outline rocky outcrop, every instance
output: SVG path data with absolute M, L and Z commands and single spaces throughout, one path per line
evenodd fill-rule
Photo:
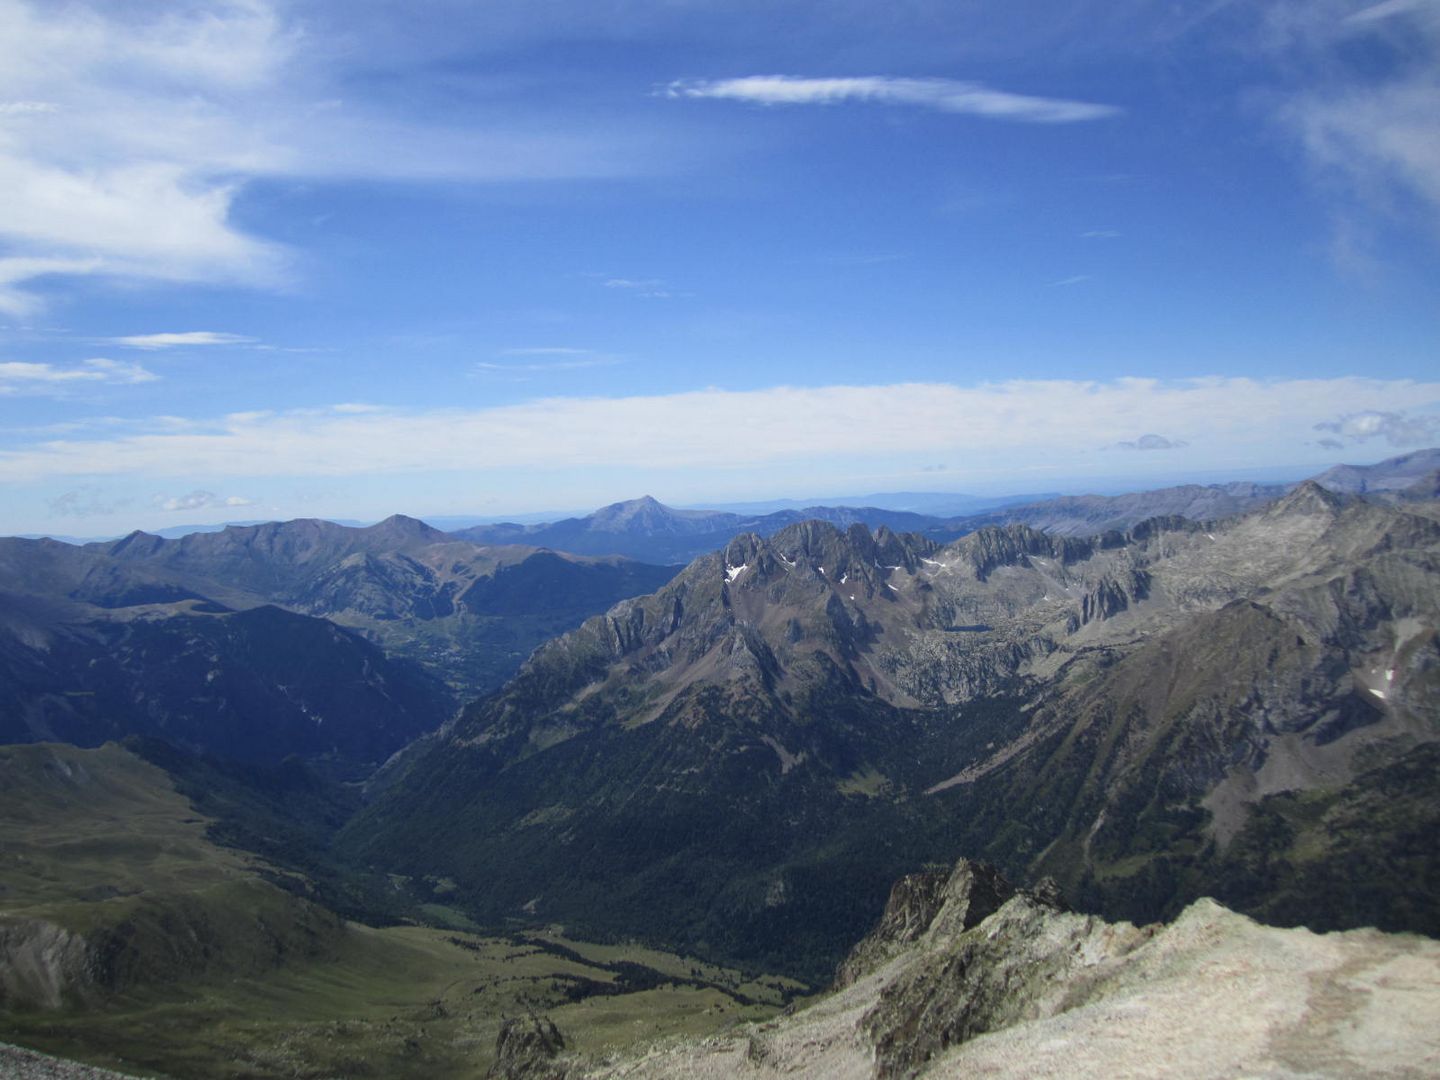
M 931 931 L 961 933 L 994 913 L 1017 890 L 994 867 L 962 859 L 956 867 L 948 871 L 929 871 L 908 875 L 895 883 L 879 923 L 851 952 L 837 970 L 835 985 L 839 989 L 850 985 Z
M 93 988 L 94 966 L 88 945 L 83 937 L 46 920 L 30 918 L 0 919 L 0 1010 L 18 1008 L 57 1009 L 65 1000 L 83 995 Z
M 495 1050 L 496 1060 L 485 1075 L 486 1080 L 566 1080 L 569 1071 L 556 1059 L 566 1048 L 566 1040 L 549 1017 L 531 1013 L 524 1017 L 504 1019 L 497 1037 Z
M 923 962 L 914 964 L 881 990 L 877 1001 L 864 1015 L 858 1027 L 874 1047 L 876 1080 L 910 1080 L 948 1049 L 983 1034 L 1063 1011 L 1083 1001 L 1093 985 L 1154 933 L 1153 928 L 1139 929 L 1127 924 L 1108 924 L 1094 916 L 1067 915 L 1034 894 L 1016 894 L 985 921 L 984 931 L 932 936 Z
M 1018 892 L 970 928 L 943 927 L 938 875 L 918 875 L 898 885 L 876 935 L 912 938 L 879 966 L 803 1010 L 725 1038 L 654 1046 L 572 1076 L 637 1080 L 804 1076 L 869 1080 L 908 1077 L 1009 1080 L 1034 1077 L 1101 1078 L 1136 1076 L 1212 1080 L 1242 1076 L 1394 1079 L 1435 1075 L 1440 1066 L 1440 1040 L 1432 1021 L 1440 1007 L 1440 941 L 1364 930 L 1324 935 L 1262 926 L 1209 900 L 1197 901 L 1171 924 L 1139 927 L 1060 910 L 1041 892 Z M 996 882 L 994 871 L 962 862 L 944 886 Z M 922 933 L 914 933 L 929 911 L 936 913 Z

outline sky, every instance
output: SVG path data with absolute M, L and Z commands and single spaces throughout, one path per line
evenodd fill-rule
M 547 0 L 0 1 L 0 532 L 93 536 L 225 520 L 517 514 L 590 508 L 646 493 L 678 505 L 911 490 L 981 493 L 1102 490 L 1324 469 L 1440 444 L 1440 0 Z

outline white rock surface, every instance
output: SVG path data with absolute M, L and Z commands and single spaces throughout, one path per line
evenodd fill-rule
M 917 1075 L 929 1078 L 1112 1080 L 1159 1077 L 1185 1080 L 1232 1078 L 1428 1078 L 1440 1076 L 1440 941 L 1364 930 L 1327 934 L 1262 926 L 1207 899 L 1190 906 L 1174 923 L 1151 932 L 1071 914 L 1050 914 L 1058 933 L 1042 935 L 1075 950 L 1078 932 L 1086 955 L 1069 958 L 1070 975 L 1049 985 L 1025 985 L 1025 965 L 996 975 L 1030 997 L 1031 1018 L 952 1047 L 928 1062 Z M 965 935 L 940 942 L 928 939 L 848 987 L 792 1015 L 723 1038 L 661 1045 L 591 1069 L 585 1076 L 612 1078 L 824 1077 L 828 1080 L 868 1080 L 875 1075 L 875 1050 L 861 1022 L 887 988 L 940 965 L 970 935 L 992 934 L 1030 901 L 1018 897 Z

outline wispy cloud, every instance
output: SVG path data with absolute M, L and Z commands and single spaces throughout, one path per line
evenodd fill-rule
M 910 78 L 883 76 L 812 78 L 782 75 L 759 75 L 727 79 L 672 82 L 664 91 L 667 97 L 730 100 L 766 105 L 834 105 L 849 102 L 910 106 L 992 119 L 1034 123 L 1066 123 L 1100 120 L 1118 115 L 1121 109 L 1110 105 L 1026 95 L 992 89 L 979 83 L 939 78 Z
M 83 518 L 112 515 L 133 505 L 134 499 L 127 497 L 111 497 L 98 485 L 83 485 L 46 501 L 51 516 Z
M 353 476 L 455 469 L 458 461 L 482 470 L 618 468 L 716 469 L 765 468 L 784 463 L 834 471 L 886 456 L 913 455 L 923 461 L 1003 459 L 1008 470 L 1045 462 L 1078 462 L 1096 447 L 1113 445 L 1141 419 L 1169 440 L 1222 449 L 1236 461 L 1299 453 L 1313 441 L 1317 417 L 1440 408 L 1440 382 L 1351 378 L 1267 381 L 1213 377 L 1166 382 L 1134 378 L 1110 381 L 1024 380 L 969 386 L 938 383 L 873 386 L 780 387 L 749 391 L 710 390 L 634 397 L 555 397 L 495 408 L 348 412 L 335 409 L 244 413 L 111 437 L 52 439 L 0 454 L 0 482 L 66 476 Z
M 1078 274 L 1049 282 L 1050 287 L 1066 288 L 1082 284 L 1092 279 L 1091 275 L 1085 274 Z
M 1091 229 L 1080 233 L 1080 238 L 1091 239 L 1110 239 L 1119 238 L 1122 234 L 1118 231 L 1107 229 Z
M 182 347 L 240 345 L 254 344 L 257 339 L 231 333 L 208 331 L 189 331 L 185 332 L 167 332 L 124 336 L 108 339 L 111 343 L 137 349 L 154 350 Z
M 1310 74 L 1280 105 L 1278 118 L 1303 149 L 1330 203 L 1335 222 L 1335 255 L 1344 263 L 1368 266 L 1374 234 L 1386 218 L 1408 224 L 1418 216 L 1440 233 L 1440 4 L 1432 0 L 1388 0 L 1342 17 L 1331 4 L 1302 9 L 1285 23 L 1284 44 Z M 1339 57 L 1362 54 L 1389 55 L 1392 61 L 1380 68 L 1347 66 Z
M 502 362 L 479 361 L 474 365 L 476 370 L 483 373 L 499 373 L 510 374 L 576 370 L 617 365 L 622 362 L 619 357 L 582 348 L 558 346 L 522 347 L 503 349 L 497 355 L 508 359 Z
M 22 393 L 54 393 L 70 385 L 103 383 L 114 384 L 134 384 L 154 381 L 159 377 L 138 364 L 104 358 L 90 358 L 75 366 L 62 367 L 46 363 L 12 361 L 0 363 L 0 395 L 10 395 Z
M 674 295 L 665 282 L 659 279 L 633 279 L 616 277 L 607 279 L 603 282 L 606 288 L 624 291 L 640 297 L 662 299 L 668 299 Z
M 1433 15 L 1437 13 L 1437 6 L 1434 0 L 1383 0 L 1385 1 L 1362 9 L 1346 17 L 1346 22 L 1353 23 L 1371 22 L 1404 14 L 1428 12 Z

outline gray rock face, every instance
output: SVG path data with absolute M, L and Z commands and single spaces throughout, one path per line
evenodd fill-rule
M 859 1028 L 874 1046 L 876 1080 L 915 1077 L 944 1052 L 975 1037 L 1072 1007 L 1082 1001 L 1100 975 L 1149 938 L 1154 931 L 1106 923 L 1093 916 L 1067 916 L 1031 894 L 1015 895 L 985 922 L 984 932 L 933 933 L 929 941 L 929 961 L 912 966 L 880 992 L 878 1001 L 864 1014 Z
M 992 866 L 962 859 L 952 871 L 929 871 L 905 876 L 893 888 L 880 921 L 874 930 L 859 942 L 838 968 L 835 982 L 836 989 L 849 986 L 928 933 L 960 933 L 990 916 L 1018 890 Z

